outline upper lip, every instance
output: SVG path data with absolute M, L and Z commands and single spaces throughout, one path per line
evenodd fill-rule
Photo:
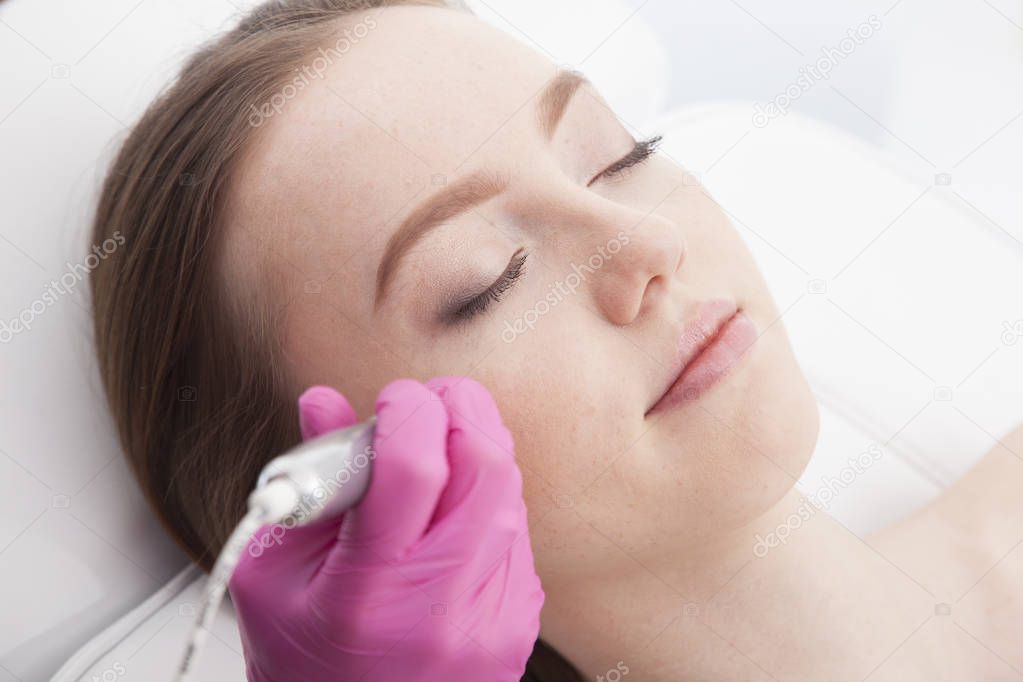
M 718 335 L 724 325 L 732 319 L 739 311 L 738 303 L 729 299 L 712 299 L 698 303 L 693 313 L 678 327 L 674 331 L 672 353 L 666 364 L 670 369 L 667 379 L 647 413 L 649 413 L 672 388 L 689 366 Z

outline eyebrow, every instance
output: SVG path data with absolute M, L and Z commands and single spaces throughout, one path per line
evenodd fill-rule
M 507 182 L 491 173 L 477 171 L 437 192 L 412 211 L 387 242 L 377 272 L 374 309 L 378 308 L 387 293 L 389 283 L 400 261 L 408 252 L 414 244 L 435 228 L 497 195 L 505 188 Z M 553 136 L 573 96 L 588 80 L 579 72 L 572 70 L 562 70 L 543 88 L 537 107 L 538 123 L 547 140 Z

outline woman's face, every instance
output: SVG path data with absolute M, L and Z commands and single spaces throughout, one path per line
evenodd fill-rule
M 490 389 L 515 440 L 540 575 L 620 570 L 632 560 L 667 553 L 741 526 L 789 491 L 812 451 L 817 431 L 817 412 L 757 265 L 721 209 L 675 162 L 658 153 L 642 160 L 643 150 L 596 92 L 525 45 L 471 16 L 434 8 L 399 7 L 355 15 L 347 21 L 352 46 L 317 77 L 311 55 L 307 78 L 261 126 L 236 180 L 229 217 L 228 272 L 240 296 L 271 296 L 282 320 L 288 370 L 297 387 L 325 383 L 341 389 L 362 417 L 371 413 L 377 391 L 394 378 L 468 374 Z M 708 301 L 732 302 L 754 325 L 757 337 L 723 378 L 669 406 L 650 410 L 679 373 L 679 340 Z M 582 525 L 624 549 L 597 566 L 560 549 Z M 268 272 L 278 285 L 262 287 Z

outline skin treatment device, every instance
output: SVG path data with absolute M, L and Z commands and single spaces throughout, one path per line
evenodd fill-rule
M 363 422 L 308 440 L 273 459 L 261 471 L 255 489 L 248 498 L 248 511 L 226 541 L 210 573 L 187 647 L 175 678 L 177 682 L 189 680 L 234 570 L 255 532 L 266 524 L 302 525 L 319 520 L 338 517 L 359 502 L 369 485 L 375 452 L 372 447 L 375 430 L 375 416 Z

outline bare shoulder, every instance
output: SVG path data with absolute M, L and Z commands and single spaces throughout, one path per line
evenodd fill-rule
M 998 547 L 1009 541 L 1015 544 L 1021 539 L 1018 535 L 1023 532 L 1023 449 L 1023 424 L 1018 424 L 1014 429 L 998 438 L 991 448 L 971 471 L 947 491 L 950 513 L 963 515 L 970 520 L 975 528 L 983 532 L 987 541 Z
M 995 447 L 1004 447 L 1008 449 L 1019 459 L 1023 462 L 1023 423 L 1019 423 L 1017 427 L 1001 440 L 1001 444 Z
M 1019 484 L 1023 479 L 1023 422 L 1008 433 L 998 438 L 992 447 L 971 471 L 959 482 L 970 489 L 977 487 L 986 488 L 987 494 L 997 494 L 1000 490 L 1018 497 L 1021 490 Z
M 1023 557 L 1023 462 L 1023 423 L 995 441 L 992 447 L 967 474 L 929 504 L 907 518 L 874 534 L 869 543 L 913 576 L 929 576 L 923 581 L 933 593 L 956 598 L 1018 544 Z M 1003 597 L 1010 589 L 1023 596 L 1023 584 L 1005 585 L 1000 592 Z

